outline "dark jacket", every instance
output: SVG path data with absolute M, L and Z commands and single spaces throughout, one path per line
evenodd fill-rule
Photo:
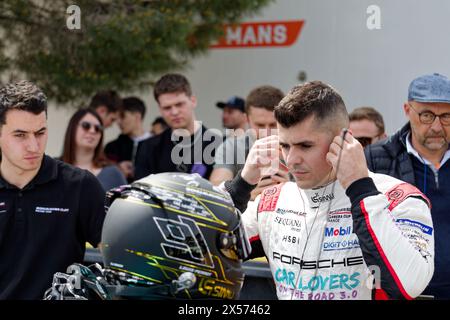
M 380 173 L 395 177 L 411 184 L 415 185 L 415 180 L 413 166 L 411 158 L 406 149 L 406 137 L 408 133 L 411 130 L 409 122 L 393 135 L 385 140 L 376 143 L 365 148 L 365 154 L 369 170 L 376 173 Z
M 450 299 L 450 248 L 448 244 L 450 241 L 450 217 L 448 214 L 448 210 L 450 195 L 450 160 L 446 162 L 436 171 L 420 161 L 414 156 L 407 153 L 406 144 L 406 137 L 411 128 L 409 123 L 396 133 L 384 141 L 366 147 L 365 152 L 369 170 L 373 172 L 386 174 L 410 183 L 414 185 L 426 195 L 431 200 L 431 213 L 433 221 L 433 225 L 435 242 L 435 271 L 432 279 L 424 294 L 432 295 L 438 299 Z
M 135 159 L 135 178 L 140 179 L 150 174 L 154 174 L 164 172 L 176 172 L 197 173 L 204 178 L 208 179 L 213 169 L 215 150 L 223 141 L 222 136 L 210 130 L 203 126 L 196 133 L 188 137 L 178 137 L 177 140 L 172 140 L 172 129 L 169 128 L 160 134 L 140 142 Z
M 121 134 L 118 138 L 108 143 L 105 147 L 104 152 L 107 158 L 115 162 L 130 161 L 132 160 L 134 141 L 127 135 Z

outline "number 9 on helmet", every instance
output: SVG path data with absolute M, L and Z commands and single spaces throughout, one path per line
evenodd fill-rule
M 244 275 L 242 268 L 242 260 L 246 259 L 250 253 L 251 249 L 241 221 L 240 212 L 234 207 L 230 196 L 196 174 L 176 173 L 163 173 L 148 176 L 130 185 L 107 192 L 107 213 L 103 227 L 101 247 L 107 281 L 117 285 L 116 295 L 125 298 L 160 299 L 180 298 L 185 299 L 236 299 L 242 287 Z

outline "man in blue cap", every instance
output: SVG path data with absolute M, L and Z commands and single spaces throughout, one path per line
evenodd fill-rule
M 434 276 L 424 294 L 432 295 L 438 299 L 450 299 L 450 235 L 450 217 L 448 208 L 450 204 L 450 151 L 449 147 L 450 137 L 450 79 L 442 75 L 436 73 L 418 77 L 411 82 L 408 92 L 408 100 L 404 105 L 404 110 L 409 122 L 396 133 L 386 140 L 367 147 L 365 151 L 369 170 L 390 175 L 412 184 L 419 188 L 431 201 L 432 208 L 431 213 L 435 230 L 435 271 Z M 419 235 L 422 230 L 420 224 L 416 224 L 412 221 L 404 221 L 410 224 L 412 228 L 416 228 Z
M 242 129 L 240 133 L 241 135 L 246 130 L 247 126 L 247 116 L 245 110 L 245 101 L 241 97 L 233 96 L 225 102 L 218 102 L 216 105 L 218 108 L 223 109 L 222 118 L 223 127 L 227 129 L 235 130 Z

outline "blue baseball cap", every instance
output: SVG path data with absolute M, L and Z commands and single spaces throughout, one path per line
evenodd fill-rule
M 245 100 L 237 96 L 233 96 L 225 102 L 218 102 L 217 101 L 216 106 L 222 109 L 225 107 L 229 107 L 235 109 L 237 109 L 243 112 L 245 112 Z
M 450 103 L 450 79 L 443 75 L 436 73 L 424 75 L 417 78 L 412 81 L 409 87 L 408 92 L 408 101 L 414 101 L 426 103 Z

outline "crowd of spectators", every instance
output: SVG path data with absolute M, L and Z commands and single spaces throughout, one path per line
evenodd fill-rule
M 279 124 L 273 111 L 280 105 L 290 112 L 290 104 L 284 100 L 285 94 L 278 88 L 268 85 L 258 86 L 249 92 L 245 99 L 235 96 L 216 105 L 222 110 L 222 121 L 225 133 L 216 128 L 209 129 L 199 121 L 195 112 L 197 99 L 187 78 L 180 74 L 171 73 L 162 76 L 155 84 L 153 93 L 160 116 L 153 121 L 151 129 L 145 129 L 146 102 L 135 96 L 122 97 L 114 90 L 97 92 L 85 107 L 76 111 L 68 123 L 61 155 L 57 160 L 45 155 L 45 148 L 49 132 L 47 124 L 47 100 L 44 93 L 33 83 L 26 81 L 11 83 L 0 89 L 0 146 L 1 150 L 0 179 L 0 299 L 39 299 L 51 281 L 51 275 L 83 257 L 85 242 L 97 245 L 104 215 L 102 202 L 106 191 L 156 173 L 167 172 L 196 173 L 218 186 L 230 180 L 243 178 L 242 172 L 253 146 L 261 148 L 269 137 L 278 135 Z M 450 250 L 447 242 L 450 238 L 450 218 L 446 209 L 450 202 L 450 80 L 441 74 L 427 74 L 414 79 L 409 86 L 403 108 L 407 120 L 404 126 L 390 136 L 386 131 L 383 117 L 374 107 L 356 107 L 348 116 L 348 130 L 364 149 L 368 169 L 374 173 L 382 173 L 411 184 L 416 196 L 423 195 L 430 201 L 435 243 L 435 265 L 434 276 L 424 293 L 439 299 L 450 299 Z M 279 156 L 279 167 L 253 181 L 246 183 L 253 186 L 250 200 L 255 200 L 265 189 L 294 181 L 289 162 L 284 158 L 281 145 Z M 104 146 L 104 130 L 116 122 L 122 131 L 118 137 Z M 30 281 L 30 274 L 40 272 L 41 281 Z M 289 147 L 308 149 L 312 145 L 294 145 Z M 295 166 L 302 167 L 301 161 L 297 161 Z M 46 252 L 48 257 L 35 252 Z M 303 119 L 298 123 L 308 123 Z M 53 255 L 48 252 L 61 252 Z

